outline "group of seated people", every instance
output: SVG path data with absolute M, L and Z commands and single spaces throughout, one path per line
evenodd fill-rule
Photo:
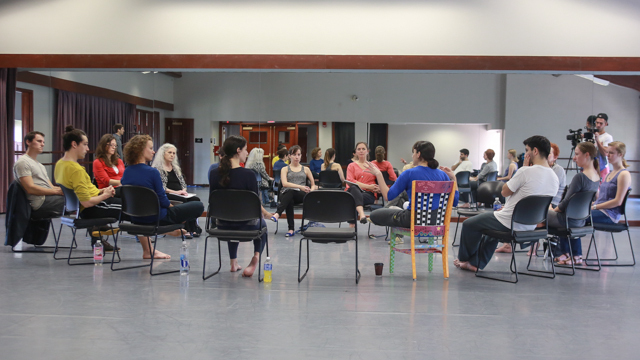
M 592 217 L 595 223 L 616 223 L 620 218 L 622 201 L 630 185 L 631 179 L 624 156 L 627 148 L 620 142 L 609 143 L 607 158 L 614 170 L 601 180 L 596 147 L 585 141 L 576 146 L 574 160 L 583 171 L 574 177 L 562 201 L 564 171 L 555 162 L 560 151 L 543 136 L 532 136 L 523 142 L 526 150 L 523 166 L 517 169 L 515 150 L 509 152 L 510 162 L 501 180 L 506 181 L 502 188 L 502 195 L 508 200 L 500 211 L 482 213 L 462 223 L 461 244 L 454 266 L 473 271 L 486 267 L 499 242 L 488 238 L 481 249 L 482 229 L 509 231 L 514 208 L 519 201 L 530 195 L 561 196 L 551 204 L 548 217 L 548 227 L 563 227 L 567 203 L 574 193 L 599 189 L 599 194 L 593 206 Z M 56 183 L 74 191 L 80 202 L 80 217 L 85 219 L 111 217 L 144 224 L 155 223 L 156 218 L 129 218 L 120 212 L 122 202 L 118 189 L 121 185 L 135 185 L 151 189 L 157 194 L 161 208 L 159 216 L 161 224 L 185 223 L 187 232 L 198 234 L 197 220 L 205 208 L 198 197 L 187 197 L 186 184 L 176 157 L 176 147 L 165 143 L 155 153 L 152 138 L 147 135 L 135 135 L 123 148 L 124 162 L 117 153 L 118 141 L 112 134 L 104 135 L 98 145 L 93 166 L 97 187 L 79 162 L 89 150 L 88 139 L 84 131 L 68 126 L 63 137 L 64 156 L 56 163 L 54 175 Z M 376 160 L 368 161 L 369 149 L 365 142 L 357 142 L 353 160 L 347 167 L 346 177 L 335 160 L 335 150 L 330 148 L 325 151 L 320 171 L 336 171 L 355 200 L 358 221 L 365 224 L 369 221 L 380 226 L 410 227 L 412 182 L 416 180 L 439 181 L 456 181 L 456 171 L 469 171 L 468 150 L 460 150 L 460 161 L 451 168 L 440 166 L 435 157 L 436 148 L 430 141 L 418 141 L 412 147 L 412 163 L 397 177 L 390 163 L 384 159 L 384 148 L 375 150 Z M 258 229 L 266 226 L 265 219 L 277 221 L 286 210 L 288 227 L 287 238 L 295 234 L 293 205 L 303 202 L 306 194 L 318 190 L 312 170 L 301 164 L 301 147 L 296 145 L 290 149 L 280 148 L 274 166 L 279 165 L 281 188 L 277 210 L 273 214 L 262 207 L 263 219 L 256 223 L 227 223 L 218 219 L 217 226 L 221 229 Z M 264 168 L 263 155 L 258 149 L 248 158 L 246 138 L 231 135 L 225 141 L 220 152 L 220 162 L 209 169 L 210 192 L 220 189 L 248 190 L 261 195 L 255 173 L 261 174 L 263 179 L 271 179 Z M 50 182 L 43 166 L 35 159 L 44 148 L 44 133 L 32 132 L 25 137 L 27 152 L 15 163 L 14 174 L 26 192 L 35 217 L 58 216 L 65 200 L 61 189 Z M 560 239 L 560 253 L 554 260 L 560 264 L 580 264 L 582 260 L 580 239 Z M 252 276 L 267 239 L 266 234 L 254 242 L 254 255 L 242 276 Z M 394 206 L 373 210 L 368 219 L 363 208 L 379 199 L 387 201 L 401 197 L 407 200 Z M 489 149 L 483 154 L 487 162 L 478 175 L 475 182 L 496 169 L 493 150 Z M 238 242 L 228 242 L 231 272 L 241 270 L 237 258 Z M 150 240 L 140 237 L 144 259 L 151 258 Z M 167 259 L 171 256 L 156 250 L 154 258 Z M 532 226 L 515 224 L 515 230 L 533 230 Z M 458 194 L 456 190 L 453 206 L 457 206 Z M 394 183 L 389 186 L 382 172 Z M 573 252 L 573 259 L 569 254 L 569 241 Z M 114 248 L 105 242 L 105 249 Z M 169 200 L 180 201 L 174 206 Z M 181 231 L 170 235 L 181 236 Z M 570 226 L 582 226 L 574 222 Z

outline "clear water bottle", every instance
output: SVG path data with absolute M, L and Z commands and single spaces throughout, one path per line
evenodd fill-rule
M 271 283 L 272 281 L 272 263 L 270 259 L 270 257 L 267 257 L 265 262 L 264 265 L 264 282 L 267 283 Z
M 186 241 L 183 241 L 182 244 L 180 252 L 180 274 L 183 275 L 188 275 L 190 269 L 189 260 L 188 261 L 189 254 Z
M 495 200 L 493 204 L 493 210 L 496 211 L 500 210 L 502 208 L 502 204 L 499 199 L 499 197 L 495 197 Z
M 101 266 L 103 263 L 104 247 L 101 241 L 101 239 L 98 239 L 95 243 L 93 247 L 93 253 L 94 265 L 97 266 Z

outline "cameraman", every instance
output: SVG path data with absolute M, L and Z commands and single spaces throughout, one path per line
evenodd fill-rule
M 609 143 L 613 141 L 613 137 L 605 131 L 606 126 L 608 126 L 608 117 L 606 113 L 600 113 L 596 116 L 595 125 L 596 131 L 594 134 L 595 144 L 597 148 L 599 156 L 600 166 L 600 176 L 603 180 L 609 172 L 608 164 L 607 159 L 607 152 Z

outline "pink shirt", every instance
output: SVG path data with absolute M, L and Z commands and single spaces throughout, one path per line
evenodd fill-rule
M 358 182 L 363 183 L 369 185 L 373 185 L 377 184 L 377 180 L 375 176 L 361 168 L 356 162 L 352 162 L 354 163 L 349 164 L 347 168 L 347 175 L 346 180 L 353 182 Z M 347 189 L 349 188 L 349 184 L 347 182 Z
M 381 172 L 387 172 L 389 176 L 389 180 L 393 181 L 397 181 L 397 177 L 393 169 L 393 168 L 392 164 L 388 161 L 384 160 L 383 162 L 379 162 L 375 161 L 371 162 L 379 168 Z

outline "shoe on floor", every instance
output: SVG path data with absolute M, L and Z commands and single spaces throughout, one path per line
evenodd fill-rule
M 102 244 L 103 244 L 104 252 L 112 252 L 115 250 L 113 246 L 107 241 L 105 240 L 101 240 Z M 120 248 L 118 248 L 118 251 L 120 251 Z
M 98 231 L 94 231 L 91 233 L 92 237 L 96 238 L 104 236 L 112 236 L 118 233 L 120 228 L 106 229 L 103 228 Z

